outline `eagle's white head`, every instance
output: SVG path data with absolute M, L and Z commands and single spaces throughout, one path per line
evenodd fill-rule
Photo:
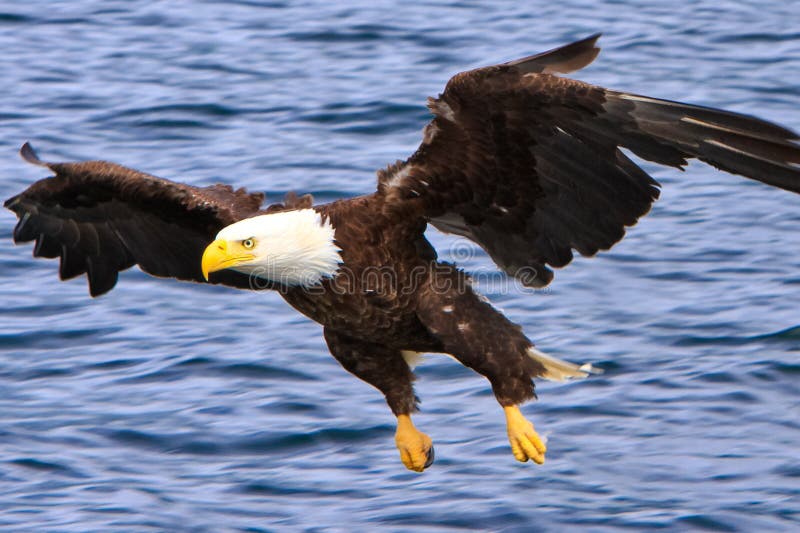
M 207 281 L 209 273 L 225 269 L 231 269 L 245 274 L 290 286 L 312 286 L 324 278 L 333 276 L 341 263 L 340 248 L 334 243 L 334 229 L 328 220 L 323 220 L 320 214 L 312 209 L 301 209 L 257 216 L 239 221 L 222 229 L 205 251 L 202 258 L 202 272 Z

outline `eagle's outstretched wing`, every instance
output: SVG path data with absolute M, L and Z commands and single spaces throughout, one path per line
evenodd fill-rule
M 621 151 L 622 147 L 647 160 L 681 168 L 688 158 L 697 158 L 718 168 L 800 193 L 800 146 L 796 133 L 751 116 L 614 91 L 553 75 L 585 66 L 598 54 L 595 36 L 547 53 L 455 75 L 441 95 L 427 104 L 435 116 L 425 129 L 423 143 L 410 158 L 379 172 L 378 193 L 385 195 L 387 208 L 425 218 L 442 231 L 462 235 L 478 243 L 504 271 L 535 287 L 548 284 L 554 275 L 545 265 L 563 267 L 571 261 L 574 249 L 586 257 L 611 247 L 623 237 L 625 230 L 647 212 L 659 193 L 658 184 Z
M 15 242 L 35 241 L 34 256 L 52 258 L 61 257 L 59 276 L 65 280 L 87 272 L 91 296 L 96 296 L 111 290 L 116 283 L 119 272 L 136 264 L 150 275 L 202 282 L 201 259 L 204 249 L 222 227 L 257 213 L 264 199 L 264 194 L 235 190 L 225 184 L 201 188 L 172 182 L 108 162 L 94 161 L 75 163 L 46 163 L 41 161 L 27 142 L 19 152 L 26 161 L 51 169 L 55 176 L 38 181 L 22 193 L 7 200 L 4 206 L 17 213 L 19 220 L 13 234 Z M 210 281 L 240 288 L 252 288 L 248 276 L 231 271 L 220 271 Z

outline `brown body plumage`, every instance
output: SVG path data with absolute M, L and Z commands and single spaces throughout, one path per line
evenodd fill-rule
M 595 36 L 551 52 L 455 75 L 438 98 L 428 101 L 434 118 L 425 129 L 421 146 L 410 158 L 378 172 L 378 189 L 374 194 L 314 207 L 324 224 L 332 226 L 341 263 L 338 269 L 307 286 L 256 277 L 228 268 L 213 268 L 208 281 L 246 289 L 277 289 L 294 308 L 323 325 L 328 347 L 344 368 L 382 391 L 399 422 L 397 442 L 404 464 L 420 471 L 432 460 L 431 440 L 414 429 L 408 416 L 417 406 L 405 352 L 445 352 L 487 377 L 500 404 L 505 408 L 512 448 L 517 459 L 543 461 L 544 446 L 515 407 L 534 396 L 532 377 L 581 376 L 585 369 L 553 360 L 537 351 L 518 328 L 471 290 L 468 277 L 453 265 L 439 262 L 424 234 L 427 224 L 468 238 L 480 245 L 505 272 L 531 286 L 544 286 L 554 277 L 550 267 L 563 267 L 571 261 L 573 250 L 587 256 L 609 248 L 647 211 L 658 196 L 658 184 L 619 149 L 626 148 L 644 159 L 681 168 L 689 158 L 698 158 L 721 169 L 800 193 L 800 147 L 795 133 L 755 117 L 613 91 L 556 76 L 588 65 L 598 54 Z M 220 230 L 249 217 L 312 208 L 310 197 L 288 196 L 286 202 L 260 210 L 263 196 L 220 185 L 202 188 L 173 183 L 107 162 L 43 164 L 27 143 L 21 151 L 25 160 L 48 167 L 56 176 L 39 181 L 4 204 L 21 218 L 13 234 L 16 242 L 36 241 L 35 257 L 61 257 L 60 277 L 65 280 L 86 272 L 93 297 L 114 288 L 118 272 L 136 264 L 151 275 L 203 282 L 207 274 L 200 264 Z

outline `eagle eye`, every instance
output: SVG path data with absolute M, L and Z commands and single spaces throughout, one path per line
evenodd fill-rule
M 250 238 L 241 241 L 241 243 L 244 248 L 249 250 L 254 248 L 255 244 L 255 243 L 254 239 Z

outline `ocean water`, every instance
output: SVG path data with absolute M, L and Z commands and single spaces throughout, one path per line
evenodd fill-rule
M 123 274 L 115 291 L 91 300 L 84 278 L 59 283 L 56 261 L 32 260 L 30 247 L 12 245 L 13 214 L 0 212 L 0 529 L 12 531 L 459 531 L 667 530 L 798 531 L 800 523 L 800 197 L 693 164 L 685 172 L 646 166 L 665 187 L 653 211 L 613 250 L 558 271 L 553 286 L 530 295 L 496 280 L 491 262 L 474 248 L 429 230 L 441 253 L 491 281 L 480 287 L 548 353 L 605 368 L 605 374 L 573 384 L 539 383 L 539 400 L 523 409 L 549 441 L 546 465 L 518 464 L 508 450 L 503 418 L 485 380 L 445 357 L 432 356 L 418 368 L 417 390 L 423 401 L 417 423 L 436 443 L 436 463 L 421 476 L 403 469 L 393 443 L 394 421 L 379 394 L 343 371 L 327 352 L 319 327 L 292 311 L 276 294 L 254 294 L 150 278 L 135 269 Z M 414 151 L 427 118 L 424 101 L 461 70 L 530 54 L 603 30 L 601 57 L 576 77 L 605 86 L 756 114 L 800 131 L 800 8 L 795 1 L 703 1 L 663 3 L 621 0 L 547 2 L 240 2 L 0 2 L 0 198 L 8 198 L 47 173 L 23 163 L 15 152 L 28 139 L 47 160 L 108 159 L 171 179 L 199 185 L 222 182 L 264 191 L 275 200 L 292 188 L 325 201 L 373 190 L 375 170 Z

